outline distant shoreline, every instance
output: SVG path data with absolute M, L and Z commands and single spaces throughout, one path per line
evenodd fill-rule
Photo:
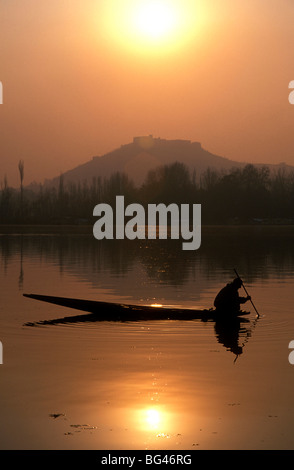
M 88 224 L 80 225 L 71 225 L 53 224 L 49 225 L 43 224 L 12 224 L 10 225 L 6 224 L 0 225 L 0 235 L 13 234 L 19 235 L 23 234 L 27 235 L 32 234 L 54 234 L 67 235 L 71 234 L 76 235 L 93 235 L 93 225 Z M 282 228 L 287 233 L 294 231 L 294 223 L 272 223 L 233 224 L 208 224 L 202 225 L 202 234 L 213 234 L 216 230 L 223 233 L 227 230 L 234 231 L 238 233 L 246 231 L 260 231 L 264 232 L 270 229 L 273 231 L 281 232 Z

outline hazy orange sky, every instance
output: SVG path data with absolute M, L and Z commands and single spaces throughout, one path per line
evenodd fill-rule
M 150 26 L 144 13 L 140 20 L 135 13 L 145 0 L 10 0 L 0 3 L 0 80 L 3 85 L 3 103 L 0 107 L 0 184 L 6 175 L 10 186 L 19 183 L 18 163 L 21 158 L 25 164 L 25 184 L 50 178 L 132 140 L 133 136 L 149 134 L 164 138 L 180 138 L 200 141 L 206 150 L 231 159 L 251 162 L 278 163 L 283 161 L 294 165 L 294 106 L 288 102 L 288 83 L 294 79 L 294 0 L 158 0 L 163 10 Z M 169 12 L 174 15 L 167 24 Z M 159 31 L 152 30 L 155 21 Z

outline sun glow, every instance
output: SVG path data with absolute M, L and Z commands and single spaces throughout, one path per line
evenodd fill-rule
M 145 36 L 148 41 L 153 39 L 157 40 L 173 33 L 177 28 L 178 24 L 177 19 L 178 17 L 177 12 L 172 2 L 162 1 L 147 1 L 145 2 L 139 2 L 139 4 L 135 10 L 133 17 L 133 26 L 139 36 L 140 35 Z
M 107 36 L 115 44 L 121 48 L 125 48 L 131 52 L 141 53 L 152 52 L 152 54 L 166 52 L 180 48 L 199 31 L 199 20 L 201 16 L 200 6 L 196 8 L 195 3 L 191 0 L 124 0 L 124 2 L 117 2 L 117 0 L 108 0 L 105 4 L 103 16 L 104 20 L 104 29 Z
M 161 417 L 159 411 L 155 409 L 147 409 L 146 411 L 146 415 L 145 417 L 147 428 L 152 429 L 157 429 L 161 421 Z

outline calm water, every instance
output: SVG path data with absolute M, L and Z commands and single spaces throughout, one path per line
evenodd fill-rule
M 168 241 L 139 242 L 135 241 L 99 242 L 90 235 L 72 234 L 0 235 L 1 319 L 0 339 L 3 345 L 3 363 L 0 367 L 0 412 L 1 420 L 0 443 L 2 449 L 294 449 L 294 366 L 289 363 L 289 342 L 294 339 L 293 303 L 294 299 L 294 229 L 290 227 L 264 228 L 202 229 L 202 246 L 197 252 L 182 252 L 180 243 Z M 190 307 L 211 307 L 217 291 L 234 277 L 233 268 L 237 268 L 261 315 L 257 321 L 254 309 L 247 304 L 250 314 L 238 331 L 219 330 L 213 322 L 189 321 L 170 321 L 122 323 L 70 323 L 35 327 L 23 325 L 27 322 L 60 318 L 77 313 L 68 309 L 23 298 L 23 292 L 145 304 L 157 303 Z M 241 354 L 236 355 L 237 347 L 242 348 Z

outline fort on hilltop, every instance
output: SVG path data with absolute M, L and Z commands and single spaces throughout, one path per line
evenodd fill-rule
M 133 144 L 134 144 L 139 147 L 144 148 L 150 148 L 154 146 L 167 146 L 171 147 L 180 146 L 185 147 L 192 144 L 191 140 L 180 140 L 182 139 L 171 140 L 159 138 L 154 138 L 153 135 L 148 135 L 146 136 L 137 136 L 133 138 Z M 200 149 L 202 147 L 201 146 L 200 142 L 193 142 L 193 146 L 197 145 Z

